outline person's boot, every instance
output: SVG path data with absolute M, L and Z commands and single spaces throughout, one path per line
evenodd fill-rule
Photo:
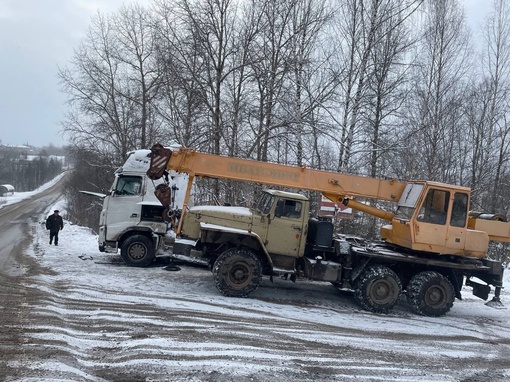
M 51 239 L 49 242 L 50 246 L 52 243 Z

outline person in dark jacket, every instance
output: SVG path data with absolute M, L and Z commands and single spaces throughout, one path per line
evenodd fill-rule
M 51 245 L 54 238 L 54 242 L 57 247 L 58 245 L 58 235 L 59 231 L 63 229 L 63 220 L 61 216 L 59 214 L 59 210 L 55 210 L 53 214 L 48 217 L 46 221 L 46 227 L 50 232 L 50 239 L 49 244 Z

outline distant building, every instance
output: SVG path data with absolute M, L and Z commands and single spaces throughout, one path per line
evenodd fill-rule
M 43 156 L 49 160 L 47 161 L 52 161 L 50 160 L 61 162 L 59 163 L 65 164 L 66 158 L 65 156 L 49 155 L 45 156 Z M 41 155 L 26 155 L 25 159 L 28 161 L 30 161 L 39 160 L 41 157 Z
M 39 150 L 35 147 L 27 145 L 19 145 L 15 146 L 9 145 L 0 145 L 0 159 L 7 156 L 9 157 L 16 156 L 20 157 L 25 158 L 29 155 L 36 155 Z

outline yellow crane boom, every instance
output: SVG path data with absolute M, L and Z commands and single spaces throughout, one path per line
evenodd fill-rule
M 166 169 L 189 174 L 190 178 L 190 185 L 195 176 L 245 181 L 268 185 L 321 192 L 324 196 L 335 202 L 343 202 L 346 197 L 359 197 L 397 202 L 406 184 L 395 180 L 380 179 L 313 169 L 305 167 L 299 167 L 210 154 L 201 153 L 192 149 L 181 147 L 179 151 L 172 151 L 157 143 L 152 149 L 153 154 L 151 167 L 148 173 L 149 178 L 156 179 L 160 178 Z M 350 201 L 349 206 L 390 221 L 394 214 L 354 201 Z M 185 200 L 187 206 L 189 191 Z

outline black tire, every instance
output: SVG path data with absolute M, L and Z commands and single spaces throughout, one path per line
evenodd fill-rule
M 410 306 L 413 311 L 418 314 L 428 316 L 440 316 L 446 314 L 451 308 L 455 299 L 455 290 L 450 280 L 439 273 L 434 271 L 425 271 L 414 276 L 410 281 L 407 287 L 407 299 Z
M 366 269 L 355 282 L 354 293 L 354 298 L 361 307 L 366 310 L 377 313 L 389 313 L 397 302 L 402 290 L 400 279 L 391 269 L 385 266 L 373 266 Z
M 146 267 L 153 263 L 155 259 L 155 250 L 153 242 L 147 237 L 142 235 L 133 235 L 126 239 L 123 243 L 121 247 L 121 256 L 123 260 L 128 266 L 141 267 Z
M 233 248 L 222 253 L 215 262 L 212 270 L 216 287 L 224 296 L 231 297 L 247 297 L 258 288 L 262 277 L 262 267 L 260 259 L 249 250 Z

